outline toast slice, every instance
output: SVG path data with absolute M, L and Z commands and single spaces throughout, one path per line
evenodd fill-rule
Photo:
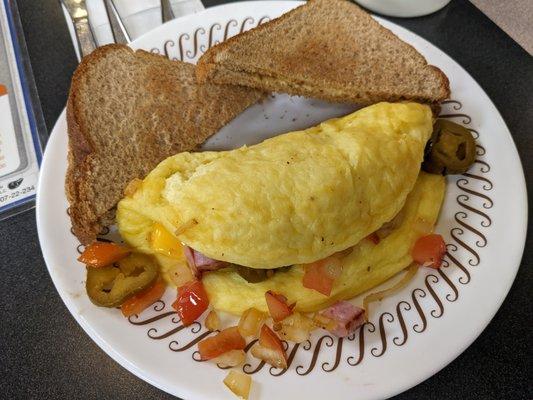
M 343 0 L 309 0 L 306 4 L 256 28 L 234 37 L 208 50 L 198 62 L 196 71 L 199 82 L 211 81 L 215 83 L 244 85 L 267 91 L 274 91 L 319 98 L 335 102 L 369 104 L 381 101 L 391 102 L 405 100 L 436 104 L 450 96 L 448 79 L 441 70 L 428 64 L 422 55 L 377 22 L 367 13 L 351 2 Z
M 73 75 L 67 106 L 67 118 L 69 142 L 68 167 L 66 178 L 66 192 L 70 205 L 69 212 L 74 233 L 84 245 L 92 242 L 105 226 L 113 222 L 115 205 L 122 198 L 125 187 L 133 178 L 142 178 L 162 160 L 176 153 L 194 149 L 245 109 L 256 102 L 263 96 L 262 92 L 243 87 L 197 83 L 194 74 L 194 65 L 182 62 L 171 61 L 162 56 L 142 51 L 134 51 L 123 45 L 107 45 L 96 50 L 82 61 Z

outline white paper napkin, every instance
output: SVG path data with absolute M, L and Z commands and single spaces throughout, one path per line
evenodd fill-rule
M 161 15 L 160 0 L 114 0 L 114 3 L 121 18 L 132 40 L 162 24 Z M 108 20 L 103 0 L 86 0 L 87 9 L 89 14 L 89 20 L 94 33 L 97 44 L 99 46 L 113 42 L 113 35 Z M 204 9 L 204 7 L 200 0 L 171 0 L 171 4 L 176 17 L 198 12 Z M 66 9 L 63 9 L 78 58 L 80 59 L 76 42 L 76 38 L 73 25 Z

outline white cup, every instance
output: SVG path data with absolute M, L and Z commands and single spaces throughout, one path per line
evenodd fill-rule
M 384 15 L 394 17 L 417 17 L 430 14 L 439 10 L 448 4 L 452 0 L 354 0 L 360 5 L 374 12 Z

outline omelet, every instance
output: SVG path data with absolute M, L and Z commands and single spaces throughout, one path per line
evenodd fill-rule
M 425 145 L 432 132 L 432 113 L 428 106 L 412 103 L 379 103 L 341 118 L 333 119 L 309 129 L 280 135 L 256 145 L 223 152 L 180 153 L 163 161 L 142 182 L 138 182 L 117 207 L 118 228 L 125 241 L 137 250 L 155 255 L 167 280 L 172 283 L 172 270 L 186 263 L 180 242 L 213 259 L 258 269 L 268 269 L 291 266 L 258 283 L 248 283 L 232 266 L 203 274 L 202 280 L 213 308 L 239 315 L 251 306 L 266 311 L 265 292 L 271 290 L 284 295 L 300 311 L 306 312 L 319 310 L 339 300 L 348 299 L 381 283 L 412 263 L 410 252 L 416 240 L 435 224 L 444 197 L 445 183 L 443 176 L 426 174 L 420 171 Z M 304 265 L 347 249 L 351 250 L 342 260 L 342 274 L 336 279 L 330 297 L 303 286 Z M 377 244 L 363 239 L 399 215 L 402 220 Z M 165 230 L 168 251 L 162 251 L 154 245 L 153 234 Z
M 428 106 L 415 103 L 380 103 L 362 109 L 344 117 L 329 120 L 313 128 L 280 135 L 253 146 L 222 152 L 181 153 L 162 161 L 117 207 L 117 221 L 121 235 L 129 244 L 145 252 L 153 252 L 147 238 L 155 222 L 160 223 L 181 242 L 211 258 L 253 268 L 268 269 L 313 262 L 355 245 L 395 216 L 403 206 L 418 177 L 426 143 L 432 133 L 432 113 Z
M 289 304 L 296 302 L 295 310 L 306 312 L 318 311 L 340 300 L 349 299 L 389 279 L 412 263 L 411 248 L 419 237 L 430 232 L 426 231 L 436 223 L 445 192 L 445 177 L 421 172 L 413 189 L 409 195 L 401 212 L 401 223 L 377 244 L 369 240 L 363 240 L 353 247 L 351 253 L 341 259 L 342 273 L 336 280 L 330 296 L 326 296 L 316 291 L 303 286 L 304 267 L 300 265 L 293 266 L 286 271 L 276 273 L 269 279 L 256 283 L 250 283 L 245 280 L 231 267 L 204 274 L 202 281 L 207 292 L 212 306 L 216 309 L 239 315 L 251 306 L 263 311 L 268 311 L 265 299 L 266 291 L 271 290 L 286 296 Z

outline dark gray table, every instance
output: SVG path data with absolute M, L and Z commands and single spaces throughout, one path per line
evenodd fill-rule
M 39 248 L 33 211 L 0 223 L 0 399 L 146 399 L 171 397 L 137 378 L 118 365 L 92 342 L 77 324 L 61 301 L 48 274 Z M 533 188 L 533 58 L 467 1 L 454 0 L 446 8 L 431 16 L 414 19 L 392 19 L 397 23 L 426 38 L 460 63 L 483 87 L 499 109 L 510 129 L 520 152 L 529 188 Z M 396 398 L 403 399 L 533 399 L 531 341 L 532 320 L 533 254 L 529 249 L 533 243 L 529 234 L 521 267 L 516 280 L 506 300 L 494 319 L 473 345 L 447 367 L 423 383 Z M 64 106 L 71 75 L 77 63 L 57 0 L 18 0 L 29 51 L 47 126 L 50 131 Z M 208 6 L 224 2 L 212 0 L 203 2 Z

